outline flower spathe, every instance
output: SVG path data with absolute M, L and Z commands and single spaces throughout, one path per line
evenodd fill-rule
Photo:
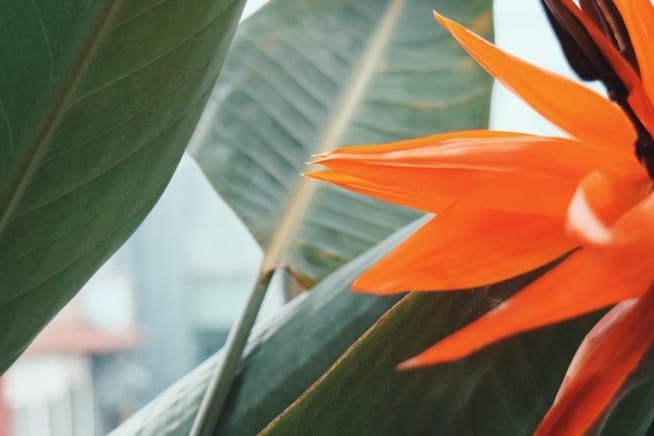
M 449 133 L 392 144 L 348 147 L 323 154 L 314 162 L 328 169 L 308 175 L 370 196 L 437 214 L 431 220 L 353 283 L 353 290 L 382 294 L 415 291 L 466 289 L 511 278 L 571 253 L 561 264 L 476 321 L 399 366 L 407 368 L 456 360 L 500 339 L 626 301 L 619 317 L 610 318 L 605 329 L 577 358 L 555 402 L 537 431 L 538 435 L 582 434 L 600 415 L 654 340 L 654 196 L 648 170 L 641 164 L 632 147 L 654 126 L 654 44 L 651 27 L 654 23 L 654 8 L 649 0 L 615 0 L 615 6 L 621 14 L 633 46 L 635 60 L 618 52 L 587 9 L 593 2 L 582 2 L 582 9 L 567 0 L 552 3 L 584 28 L 594 56 L 607 64 L 628 93 L 620 106 L 572 81 L 529 64 L 502 51 L 453 21 L 436 14 L 436 18 L 487 71 L 571 137 L 567 138 L 537 136 L 510 132 L 470 131 Z

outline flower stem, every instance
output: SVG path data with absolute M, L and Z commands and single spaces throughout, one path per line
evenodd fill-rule
M 268 271 L 260 275 L 252 290 L 238 319 L 230 331 L 224 350 L 224 357 L 217 365 L 208 385 L 191 429 L 190 436 L 212 436 L 217 424 L 224 404 L 235 376 L 248 338 L 258 314 L 274 271 Z

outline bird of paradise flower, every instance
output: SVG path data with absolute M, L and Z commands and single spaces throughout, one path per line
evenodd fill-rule
M 593 330 L 577 353 L 555 402 L 535 432 L 542 435 L 582 434 L 596 421 L 654 341 L 654 198 L 652 194 L 654 167 L 654 8 L 649 0 L 581 0 L 579 6 L 570 0 L 541 0 L 571 65 L 583 79 L 601 80 L 607 88 L 609 100 L 576 83 L 511 56 L 451 20 L 435 13 L 436 18 L 491 75 L 571 136 L 566 138 L 482 130 L 449 133 L 384 145 L 346 147 L 322 155 L 314 162 L 328 168 L 308 176 L 388 201 L 435 213 L 430 221 L 353 283 L 353 290 L 382 294 L 411 291 L 466 289 L 497 282 L 529 271 L 571 252 L 562 263 L 492 311 L 413 358 L 399 365 L 402 369 L 456 360 L 502 338 L 617 304 Z

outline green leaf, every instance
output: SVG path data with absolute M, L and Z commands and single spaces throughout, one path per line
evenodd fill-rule
M 532 278 L 532 274 L 478 290 L 448 293 L 414 293 L 404 298 L 347 351 L 331 369 L 264 431 L 265 435 L 360 435 L 371 434 L 498 435 L 530 435 L 551 404 L 575 349 L 597 316 L 593 315 L 508 339 L 460 361 L 403 372 L 396 371 L 396 364 L 418 353 L 498 304 L 501 299 L 521 288 Z
M 257 326 L 250 340 L 219 425 L 219 433 L 228 435 L 255 434 L 263 428 L 326 371 L 337 358 L 387 310 L 401 297 L 381 298 L 369 295 L 349 292 L 350 283 L 367 268 L 417 228 L 424 220 L 419 221 L 397 232 L 378 245 L 334 272 L 314 288 L 285 305 L 277 315 L 267 323 Z M 187 436 L 211 374 L 223 354 L 222 350 L 169 388 L 113 432 L 111 436 L 142 435 Z
M 653 435 L 648 430 L 654 420 L 654 383 L 649 382 L 643 382 L 636 386 L 631 386 L 631 389 L 621 398 L 610 412 L 606 420 L 601 427 L 599 435 L 604 436 L 620 435 L 639 436 L 639 435 L 646 436 Z
M 629 377 L 623 385 L 602 418 L 598 420 L 587 436 L 592 436 L 596 434 L 604 436 L 619 435 L 649 435 L 654 434 L 647 431 L 654 421 L 654 383 L 652 379 L 654 375 L 654 347 L 650 349 L 641 360 L 637 368 Z
M 0 338 L 0 372 L 8 367 L 35 335 L 133 231 L 150 210 L 172 175 L 211 91 L 245 0 L 72 0 L 64 2 L 45 0 L 3 0 L 0 6 L 2 77 L 0 81 L 0 330 L 5 332 Z
M 189 149 L 219 193 L 236 211 L 265 251 L 263 271 L 285 266 L 306 285 L 310 285 L 416 217 L 417 213 L 300 177 L 312 155 L 346 144 L 384 142 L 459 129 L 486 127 L 491 80 L 435 21 L 432 15 L 433 0 L 275 0 L 240 26 L 223 72 Z M 439 2 L 438 9 L 488 37 L 492 31 L 490 0 Z
M 397 233 L 331 274 L 311 291 L 290 302 L 269 322 L 258 326 L 250 340 L 216 434 L 256 434 L 285 409 L 292 404 L 268 430 L 271 434 L 343 434 L 527 435 L 534 429 L 553 400 L 574 351 L 586 332 L 598 318 L 596 314 L 509 339 L 490 347 L 460 362 L 402 373 L 395 371 L 396 364 L 420 351 L 496 305 L 503 298 L 522 288 L 535 274 L 531 274 L 496 285 L 470 291 L 413 294 L 400 300 L 401 296 L 380 297 L 349 292 L 349 283 L 425 221 L 421 220 Z M 222 351 L 176 383 L 114 431 L 110 436 L 187 436 L 210 377 L 222 357 Z M 603 435 L 621 434 L 640 435 L 652 419 L 650 404 L 654 401 L 654 391 L 650 384 L 631 393 L 616 408 Z

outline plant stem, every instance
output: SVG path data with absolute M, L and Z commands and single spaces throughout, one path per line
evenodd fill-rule
M 250 333 L 258 314 L 274 271 L 268 271 L 260 275 L 254 287 L 250 293 L 243 309 L 235 324 L 231 329 L 224 348 L 224 357 L 218 363 L 206 390 L 192 427 L 190 436 L 212 436 L 217 424 L 226 398 L 234 378 Z

